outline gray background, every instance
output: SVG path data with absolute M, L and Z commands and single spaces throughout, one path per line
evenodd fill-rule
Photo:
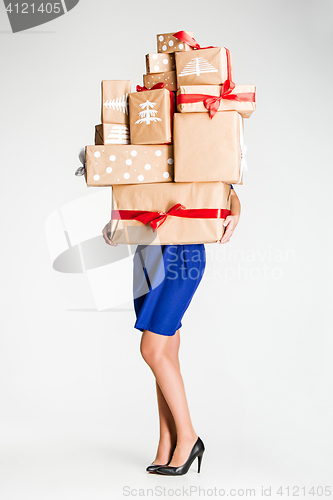
M 329 211 L 332 176 L 331 117 L 333 112 L 331 93 L 332 1 L 182 1 L 171 3 L 142 0 L 127 2 L 81 0 L 74 10 L 50 23 L 18 35 L 11 34 L 4 6 L 0 4 L 1 58 L 1 204 L 2 212 L 0 397 L 1 411 L 1 496 L 5 499 L 105 499 L 122 497 L 122 488 L 200 486 L 204 488 L 255 488 L 258 497 L 262 486 L 272 486 L 272 498 L 278 498 L 277 487 L 307 487 L 300 497 L 315 498 L 308 494 L 310 488 L 332 484 L 332 340 L 329 310 L 331 303 L 331 265 Z M 207 245 L 208 260 L 206 274 L 187 313 L 182 326 L 181 363 L 195 428 L 207 446 L 200 476 L 193 470 L 179 479 L 146 475 L 145 468 L 154 458 L 158 435 L 158 428 L 153 376 L 139 354 L 140 333 L 133 329 L 134 313 L 130 303 L 98 313 L 85 274 L 66 274 L 54 272 L 48 252 L 44 226 L 49 215 L 64 204 L 87 195 L 84 179 L 74 178 L 79 147 L 93 143 L 94 125 L 100 121 L 100 80 L 105 79 L 132 79 L 132 88 L 143 80 L 145 54 L 156 50 L 155 34 L 183 29 L 192 30 L 201 45 L 224 45 L 232 50 L 235 83 L 257 84 L 257 110 L 245 124 L 249 168 L 243 185 L 235 188 L 242 201 L 242 218 L 230 243 L 224 246 Z

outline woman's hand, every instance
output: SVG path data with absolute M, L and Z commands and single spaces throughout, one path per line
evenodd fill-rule
M 219 243 L 227 243 L 230 239 L 238 223 L 239 219 L 239 215 L 230 215 L 228 216 L 227 216 L 223 224 L 226 228 L 224 233 L 222 237 L 219 241 Z
M 102 234 L 105 241 L 108 245 L 113 246 L 118 246 L 118 243 L 114 243 L 110 240 L 109 236 L 111 231 L 111 220 L 110 222 L 106 224 L 102 231 Z

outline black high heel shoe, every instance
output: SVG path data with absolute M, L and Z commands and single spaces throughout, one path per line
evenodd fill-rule
M 198 457 L 198 473 L 200 473 L 202 458 L 205 449 L 203 441 L 202 441 L 199 436 L 196 442 L 193 447 L 187 460 L 183 465 L 175 467 L 173 466 L 161 466 L 154 470 L 159 474 L 174 476 L 183 475 L 187 473 L 194 460 Z
M 169 466 L 167 465 L 171 462 L 174 450 L 175 450 L 175 446 L 171 454 L 171 457 L 167 464 L 164 465 L 154 464 L 149 465 L 146 469 L 147 472 L 154 472 L 160 467 Z

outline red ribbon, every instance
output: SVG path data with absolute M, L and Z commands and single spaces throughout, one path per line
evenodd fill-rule
M 235 86 L 234 82 L 226 81 L 222 87 L 220 96 L 215 96 L 203 94 L 179 94 L 177 97 L 177 104 L 203 102 L 206 108 L 210 113 L 210 118 L 213 118 L 218 110 L 222 99 L 229 100 L 235 100 L 239 102 L 255 102 L 255 93 L 250 92 L 246 93 L 233 94 L 231 93 Z
M 173 133 L 173 117 L 175 110 L 175 100 L 173 91 L 172 91 L 168 89 L 164 89 L 169 91 L 170 93 L 170 106 L 171 126 L 171 139 L 172 139 Z M 136 91 L 138 92 L 155 90 L 162 89 L 166 86 L 164 82 L 160 82 L 155 84 L 152 88 L 148 89 L 147 87 L 138 85 L 136 87 Z M 171 142 L 165 144 L 172 144 L 172 140 L 171 141 Z
M 165 87 L 165 83 L 161 82 L 157 83 L 151 88 L 149 90 L 147 87 L 138 85 L 136 86 L 136 90 L 137 92 L 146 91 L 161 89 Z
M 194 38 L 184 31 L 180 31 L 172 35 L 181 41 L 182 41 L 195 50 L 201 49 L 216 48 L 212 46 L 202 47 L 201 47 Z
M 219 218 L 224 219 L 232 212 L 227 209 L 186 209 L 185 205 L 176 204 L 167 211 L 169 212 L 159 212 L 131 210 L 112 210 L 111 218 L 115 220 L 125 219 L 128 220 L 137 220 L 145 224 L 150 224 L 154 232 L 159 227 L 164 223 L 168 216 L 172 216 L 188 218 Z

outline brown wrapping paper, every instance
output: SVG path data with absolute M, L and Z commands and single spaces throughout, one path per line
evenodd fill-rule
M 176 31 L 172 33 L 160 34 L 157 35 L 157 49 L 159 53 L 173 53 L 179 51 L 192 51 L 193 49 L 183 42 L 174 37 L 173 35 Z M 194 37 L 194 32 L 186 31 L 192 37 Z
M 158 183 L 171 182 L 173 179 L 173 145 L 146 146 L 120 145 L 108 145 L 104 146 L 98 145 L 96 146 L 86 146 L 86 181 L 88 186 L 108 186 L 118 184 Z
M 176 73 L 175 71 L 172 71 L 168 72 L 143 75 L 143 82 L 144 86 L 150 89 L 151 88 L 156 84 L 159 83 L 163 83 L 165 84 L 165 88 L 171 91 L 176 91 L 177 89 L 177 84 Z
M 221 113 L 217 113 L 212 120 L 207 113 L 174 113 L 174 140 L 175 170 L 175 182 L 201 182 L 222 181 L 228 183 L 238 183 L 241 175 L 242 157 L 242 116 L 234 111 L 228 111 Z
M 227 64 L 226 51 L 224 47 L 216 47 L 218 48 L 203 49 L 195 50 L 191 52 L 176 52 L 175 56 L 176 60 L 177 86 L 196 85 L 218 85 L 223 83 L 227 78 Z M 232 80 L 232 57 L 230 51 L 231 75 Z
M 218 111 L 236 111 L 241 114 L 245 118 L 249 118 L 256 108 L 255 102 L 246 102 L 248 101 L 241 102 L 234 100 L 221 99 Z M 189 86 L 180 86 L 176 95 L 185 94 L 202 94 L 214 96 L 221 96 L 221 85 L 193 85 Z M 177 109 L 180 112 L 184 112 L 188 113 L 193 112 L 209 112 L 206 108 L 203 102 L 198 102 L 196 103 L 186 103 L 178 104 Z M 255 85 L 236 85 L 235 88 L 229 95 L 247 93 L 255 93 L 256 89 Z
M 158 89 L 149 91 L 137 92 L 129 94 L 130 124 L 130 130 L 131 144 L 162 144 L 171 142 L 171 131 L 172 125 L 170 111 L 170 92 L 165 89 Z
M 175 58 L 174 53 L 169 53 L 161 54 L 163 53 L 153 54 L 150 53 L 146 55 L 146 69 L 147 73 L 160 73 L 164 72 L 175 71 L 176 66 L 175 65 Z
M 130 142 L 129 126 L 125 124 L 100 124 L 95 126 L 95 145 L 120 144 L 129 144 Z
M 131 91 L 131 82 L 128 80 L 104 80 L 102 83 L 102 110 L 101 119 L 103 123 L 129 124 L 128 101 L 128 95 Z
M 189 209 L 200 208 L 215 208 L 230 209 L 230 186 L 221 182 L 213 182 L 209 183 L 186 183 L 150 184 L 126 186 L 113 186 L 113 210 L 127 210 L 158 211 L 166 212 L 179 202 Z M 219 241 L 224 233 L 223 219 L 194 219 L 169 216 L 163 224 L 154 232 L 149 224 L 145 225 L 136 220 L 111 220 L 111 239 L 114 243 L 131 244 L 182 244 L 211 243 Z

